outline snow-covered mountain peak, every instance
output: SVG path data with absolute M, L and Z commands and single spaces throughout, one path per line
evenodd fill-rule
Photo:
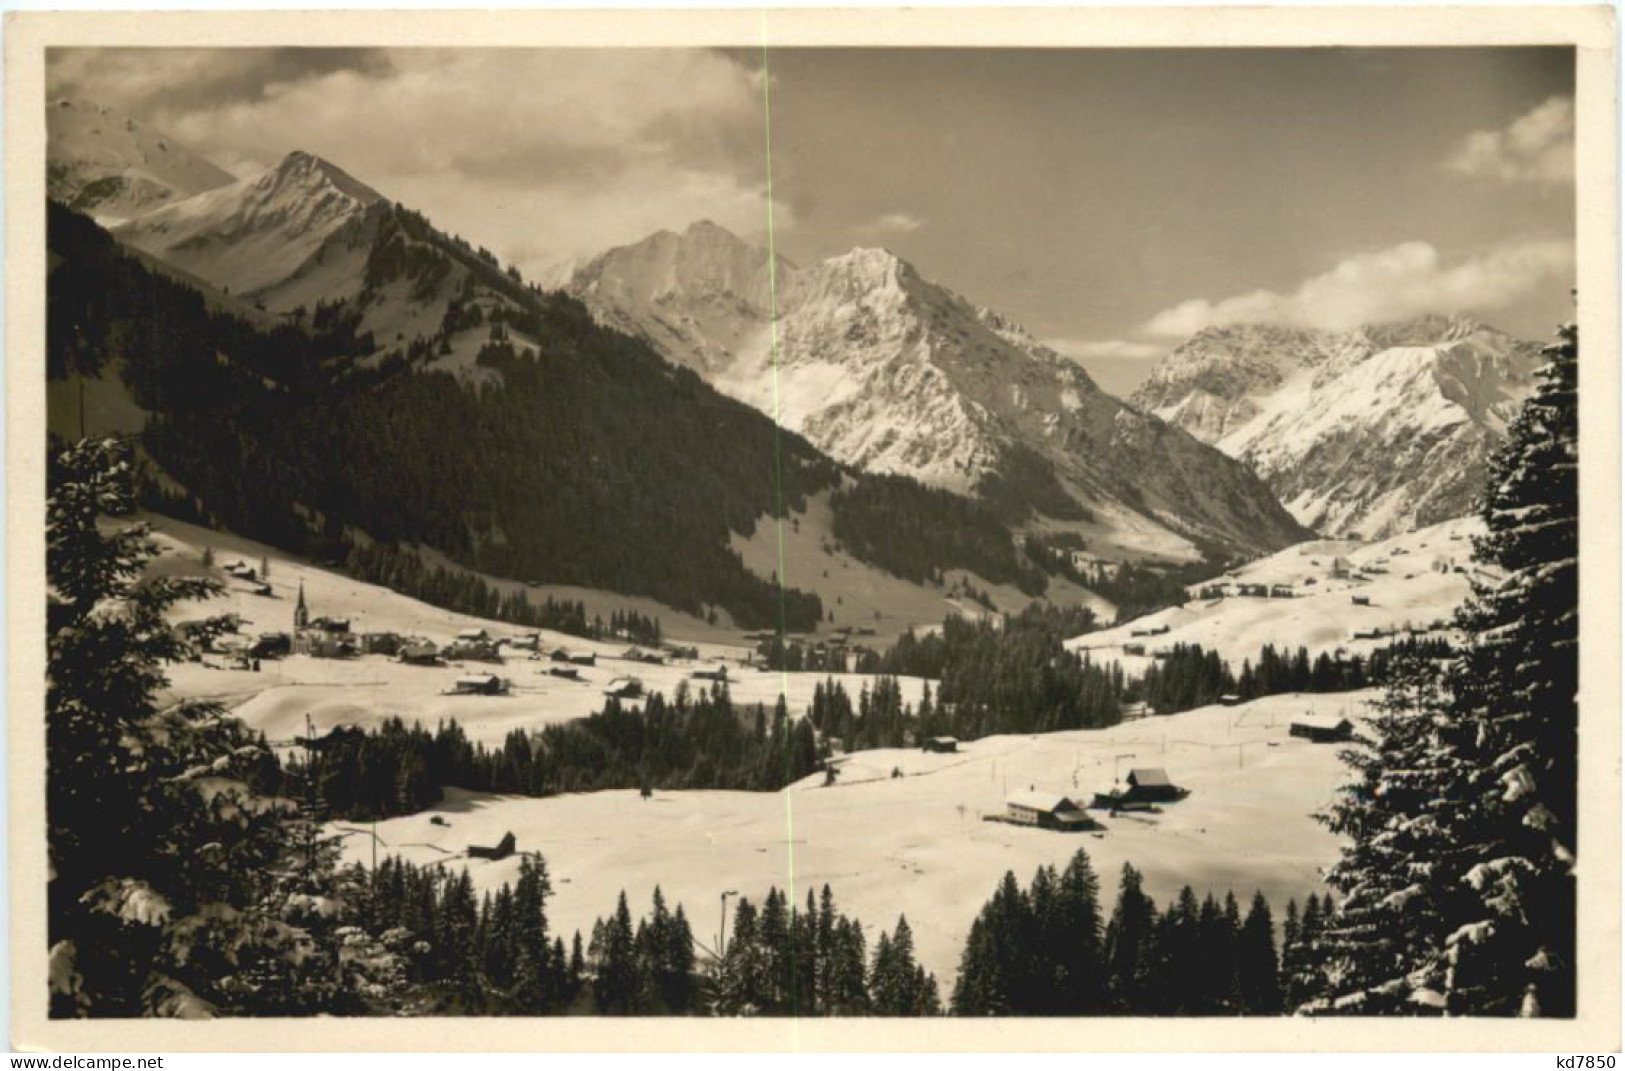
M 1098 508 L 1105 542 L 1130 526 L 1140 544 L 1192 554 L 1190 539 L 1248 547 L 1279 545 L 1303 534 L 1245 469 L 1184 435 L 1137 413 L 1120 427 L 1121 403 L 1102 394 L 1082 369 L 1040 344 L 1019 324 L 923 277 L 916 267 L 889 248 L 859 247 L 801 268 L 779 261 L 775 295 L 768 285 L 766 252 L 703 222 L 680 235 L 664 232 L 600 256 L 574 276 L 571 288 L 600 321 L 646 339 L 669 360 L 700 372 L 726 393 L 766 411 L 838 459 L 870 471 L 905 474 L 935 486 L 966 493 L 989 489 L 1074 521 Z
M 126 243 L 237 294 L 247 296 L 268 290 L 304 271 L 329 240 L 342 236 L 349 247 L 358 246 L 355 232 L 366 227 L 372 209 L 385 203 L 382 196 L 332 163 L 310 153 L 294 151 L 264 172 L 163 207 L 115 228 L 115 234 Z
M 913 265 L 889 249 L 882 247 L 856 247 L 847 252 L 826 259 L 815 266 L 815 270 L 832 279 L 840 279 L 845 285 L 855 288 L 874 288 L 901 289 L 921 284 L 923 280 Z
M 85 101 L 64 98 L 55 101 L 47 108 L 47 171 L 49 196 L 107 222 L 115 222 L 235 181 L 233 176 L 168 136 L 109 107 Z
M 1137 404 L 1254 466 L 1301 521 L 1328 534 L 1388 535 L 1469 512 L 1489 454 L 1511 414 L 1532 389 L 1537 348 L 1469 316 L 1426 316 L 1332 332 L 1266 325 L 1238 325 L 1200 331 L 1162 362 L 1134 397 Z
M 369 205 L 384 200 L 383 196 L 324 158 L 301 150 L 291 151 L 275 166 L 255 180 L 257 187 L 271 195 L 290 193 L 301 196 L 320 195 L 333 191 L 362 205 Z
M 565 288 L 587 303 L 601 323 L 649 340 L 668 359 L 709 375 L 732 366 L 743 353 L 758 351 L 774 304 L 773 286 L 787 287 L 795 266 L 780 257 L 770 271 L 768 254 L 709 220 L 698 220 L 679 232 L 662 230 L 632 244 L 613 248 L 574 270 Z

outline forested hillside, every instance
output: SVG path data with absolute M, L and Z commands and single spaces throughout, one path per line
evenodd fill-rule
M 749 533 L 759 518 L 798 508 L 807 495 L 841 481 L 841 467 L 749 407 L 718 394 L 691 372 L 668 365 L 642 343 L 594 324 L 575 300 L 526 288 L 480 262 L 479 282 L 517 306 L 494 323 L 474 362 L 493 376 L 472 378 L 431 366 L 437 341 L 420 338 L 387 351 L 356 331 L 362 315 L 353 305 L 323 305 L 268 332 L 246 323 L 192 289 L 147 269 L 86 218 L 52 205 L 49 358 L 52 374 L 94 373 L 113 360 L 137 403 L 154 414 L 142 438 L 146 453 L 187 491 L 157 504 L 319 558 L 342 559 L 357 534 L 389 543 L 423 543 L 482 573 L 644 594 L 693 613 L 721 606 L 745 627 L 810 628 L 823 616 L 818 598 L 751 574 L 728 546 L 729 532 Z M 1001 523 L 977 509 L 944 510 L 936 494 L 909 481 L 888 480 L 889 518 L 931 517 L 933 524 L 898 524 L 903 537 L 853 549 L 894 572 L 968 565 L 996 572 L 1014 567 L 1007 535 Z M 400 219 L 379 231 L 390 241 L 369 266 L 369 284 L 397 272 L 416 277 L 451 257 L 466 268 L 472 256 L 434 243 L 438 234 L 413 214 L 391 208 Z M 510 342 L 510 323 L 538 347 Z M 449 309 L 447 332 L 467 328 Z M 858 477 L 855 501 L 865 501 L 865 478 Z

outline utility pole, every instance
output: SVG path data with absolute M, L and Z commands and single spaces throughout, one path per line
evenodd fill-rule
M 721 893 L 721 918 L 719 924 L 719 930 L 717 947 L 718 951 L 718 960 L 721 961 L 725 954 L 726 924 L 726 903 L 729 896 L 737 895 L 737 890 L 726 890 Z

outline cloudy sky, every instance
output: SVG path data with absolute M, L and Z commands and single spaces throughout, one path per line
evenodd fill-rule
M 890 246 L 932 278 L 1016 318 L 1122 390 L 1189 333 L 1216 323 L 1265 320 L 1335 328 L 1432 312 L 1474 312 L 1515 332 L 1542 339 L 1566 312 L 1573 271 L 1573 61 L 1571 49 L 1303 50 L 782 50 L 751 51 L 71 50 L 52 55 L 49 92 L 110 105 L 166 131 L 235 173 L 247 174 L 297 147 L 329 158 L 381 191 L 542 277 L 557 264 L 705 217 L 754 240 L 766 236 L 770 130 L 774 236 L 780 253 L 805 262 L 862 244 Z

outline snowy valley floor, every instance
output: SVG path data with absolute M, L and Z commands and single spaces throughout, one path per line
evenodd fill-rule
M 1026 881 L 1039 864 L 1063 865 L 1080 846 L 1089 850 L 1109 906 L 1124 861 L 1144 871 L 1149 893 L 1164 904 L 1184 885 L 1245 898 L 1262 889 L 1279 915 L 1288 900 L 1321 889 L 1318 872 L 1336 857 L 1337 840 L 1312 819 L 1347 775 L 1332 746 L 1290 737 L 1289 720 L 1308 711 L 1359 716 L 1367 694 L 1289 695 L 1132 722 L 1108 730 L 985 738 L 944 756 L 902 749 L 861 752 L 840 760 L 839 782 L 826 788 L 820 774 L 780 792 L 605 792 L 534 799 L 475 795 L 454 790 L 433 810 L 376 824 L 377 853 L 468 867 L 480 891 L 514 880 L 519 860 L 469 861 L 465 849 L 515 834 L 521 851 L 542 851 L 553 875 L 552 928 L 566 937 L 612 911 L 623 888 L 635 914 L 646 910 L 655 885 L 689 913 L 697 939 L 714 948 L 720 895 L 730 889 L 759 902 L 771 885 L 791 890 L 798 902 L 828 882 L 841 908 L 874 928 L 910 918 L 922 963 L 937 975 L 946 997 L 970 923 L 1006 869 Z M 301 732 L 308 713 L 321 731 L 341 723 L 372 727 L 394 715 L 426 725 L 455 716 L 473 739 L 497 746 L 513 728 L 529 731 L 596 711 L 610 678 L 633 673 L 668 695 L 697 668 L 730 662 L 736 703 L 774 703 L 782 690 L 798 715 L 824 675 L 764 673 L 738 665 L 743 646 L 699 640 L 701 660 L 646 667 L 619 659 L 627 646 L 543 632 L 542 645 L 599 654 L 578 683 L 547 676 L 548 664 L 511 651 L 503 666 L 410 667 L 379 657 L 266 661 L 259 673 L 187 663 L 171 667 L 171 696 L 213 697 L 283 747 Z M 1434 553 L 1465 553 L 1462 535 L 1453 527 L 1408 538 L 1410 560 L 1395 547 L 1298 547 L 1246 567 L 1236 580 L 1287 583 L 1345 553 L 1359 564 L 1384 556 L 1395 568 L 1367 584 L 1322 581 L 1322 592 L 1290 601 L 1230 598 L 1141 619 L 1133 628 L 1166 620 L 1174 628 L 1152 644 L 1188 639 L 1219 646 L 1236 666 L 1263 642 L 1339 646 L 1348 628 L 1444 617 L 1466 588 L 1466 576 L 1431 571 Z M 269 558 L 274 598 L 258 597 L 233 580 L 225 598 L 188 608 L 187 617 L 232 611 L 246 617 L 245 634 L 288 629 L 300 583 L 314 613 L 350 617 L 356 630 L 392 630 L 446 642 L 461 628 L 484 627 L 501 636 L 521 630 L 438 609 L 231 536 L 164 521 L 159 534 L 169 570 L 193 573 L 205 545 L 220 562 Z M 1087 800 L 1137 765 L 1162 767 L 1192 795 L 1154 815 L 1104 817 L 1104 833 L 1067 835 L 981 820 L 1003 812 L 1007 793 L 1032 786 Z M 494 671 L 514 681 L 509 696 L 447 696 L 455 677 L 470 671 Z M 339 823 L 348 859 L 371 862 L 373 827 Z M 1096 659 L 1121 657 L 1126 636 L 1095 632 L 1068 645 L 1090 647 Z M 904 699 L 916 703 L 923 681 L 904 679 Z M 1352 605 L 1353 593 L 1373 595 L 1371 608 Z M 1309 635 L 1310 618 L 1318 619 L 1326 638 Z M 867 678 L 844 678 L 853 694 Z
M 1346 777 L 1335 747 L 1288 736 L 1288 721 L 1306 711 L 1357 714 L 1372 693 L 1275 696 L 1234 708 L 1212 707 L 1096 731 L 984 738 L 946 756 L 901 749 L 860 752 L 845 760 L 838 784 L 825 788 L 819 775 L 777 793 L 658 792 L 647 801 L 631 790 L 531 799 L 452 792 L 437 809 L 377 823 L 378 854 L 397 854 L 416 863 L 467 865 L 480 892 L 516 879 L 518 858 L 494 862 L 462 858 L 469 844 L 494 844 L 512 830 L 522 851 L 542 851 L 553 875 L 552 928 L 566 936 L 612 911 L 623 888 L 635 915 L 645 911 L 657 883 L 669 902 L 684 905 L 699 940 L 714 948 L 721 893 L 732 889 L 758 903 L 770 886 L 792 889 L 798 902 L 828 882 L 841 908 L 871 927 L 892 927 L 901 912 L 914 929 L 920 960 L 949 992 L 964 938 L 975 915 L 1007 868 L 1026 881 L 1039 864 L 1062 866 L 1077 848 L 1086 848 L 1099 873 L 1108 907 L 1124 861 L 1145 872 L 1148 892 L 1162 904 L 1186 884 L 1244 898 L 1261 889 L 1279 914 L 1289 898 L 1321 891 L 1319 869 L 1335 859 L 1337 841 L 1311 818 Z M 1033 786 L 1085 798 L 1134 766 L 1161 766 L 1192 795 L 1157 814 L 1104 817 L 1105 833 L 1064 834 L 983 821 L 981 815 L 1002 813 L 1006 792 Z M 349 860 L 370 861 L 372 826 L 340 823 Z

